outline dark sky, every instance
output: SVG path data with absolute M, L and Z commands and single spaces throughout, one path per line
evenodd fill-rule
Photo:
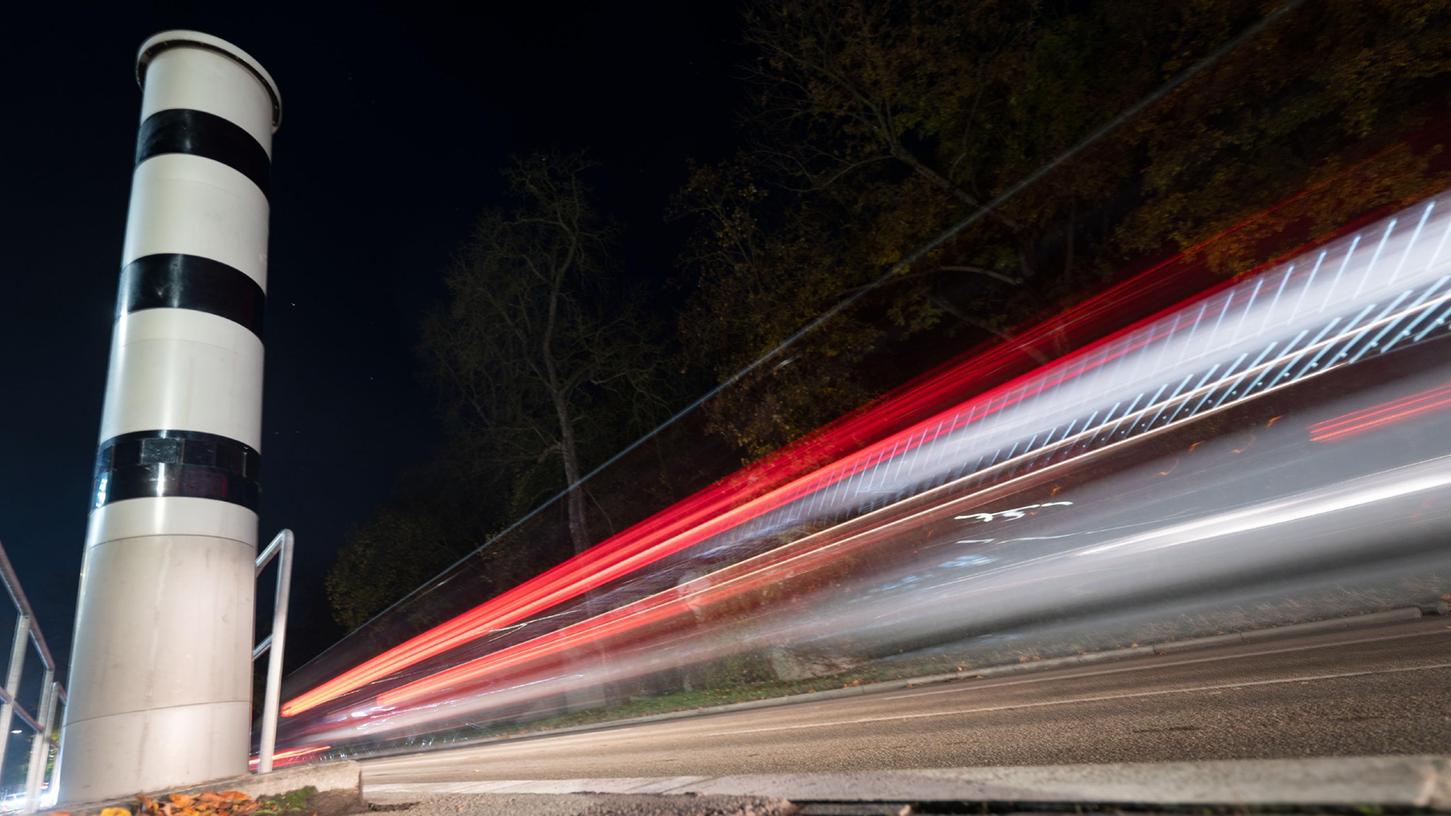
M 0 54 L 6 85 L 5 169 L 0 174 L 0 233 L 8 259 L 0 307 L 0 534 L 60 660 L 67 661 L 140 102 L 133 71 L 135 49 L 151 32 L 189 27 L 227 38 L 263 62 L 282 88 L 285 121 L 274 143 L 264 422 L 263 542 L 283 526 L 297 531 L 299 548 L 288 664 L 294 665 L 341 635 L 328 616 L 321 578 L 349 526 L 364 520 L 388 494 L 401 467 L 427 456 L 436 435 L 431 399 L 414 374 L 412 350 L 421 313 L 442 296 L 442 267 L 479 209 L 499 200 L 498 171 L 508 154 L 546 147 L 589 148 L 602 166 L 596 181 L 602 203 L 624 226 L 625 273 L 653 283 L 666 280 L 679 245 L 678 228 L 662 223 L 664 203 L 683 180 L 686 157 L 709 159 L 729 151 L 740 90 L 731 77 L 737 37 L 736 11 L 727 4 L 562 4 L 357 5 L 152 3 L 7 11 L 7 42 Z

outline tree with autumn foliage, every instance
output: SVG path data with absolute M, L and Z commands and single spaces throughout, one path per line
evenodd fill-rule
M 669 213 L 693 231 L 680 267 L 691 295 L 677 323 L 687 369 L 728 387 L 703 405 L 703 429 L 746 459 L 760 457 L 865 403 L 946 355 L 1002 338 L 1152 260 L 1183 251 L 1223 276 L 1231 275 L 1375 209 L 1406 204 L 1451 183 L 1445 151 L 1451 71 L 1451 3 L 1386 0 L 1283 5 L 1267 0 L 1016 2 L 757 0 L 744 11 L 749 97 L 738 151 L 722 160 L 693 166 Z M 388 579 L 368 585 L 394 559 L 415 557 L 404 541 L 444 542 L 416 552 L 439 561 L 476 545 L 616 452 L 656 418 L 671 345 L 648 332 L 636 296 L 609 272 L 613 234 L 586 182 L 589 166 L 577 155 L 515 161 L 505 174 L 514 199 L 484 215 L 449 271 L 449 301 L 428 319 L 421 351 L 446 419 L 445 449 L 459 460 L 437 492 L 456 496 L 442 512 L 424 500 L 360 528 L 338 562 L 335 604 L 353 620 L 402 590 Z M 618 484 L 568 490 L 559 510 L 571 553 L 599 539 L 599 506 L 646 488 Z M 564 551 L 488 552 L 494 592 L 555 564 Z M 1025 354 L 1041 363 L 1067 351 L 1068 340 L 1051 334 Z M 453 525 L 441 532 L 407 515 L 430 512 Z M 700 429 L 693 417 L 671 431 L 683 437 Z M 1225 231 L 1280 201 L 1272 215 Z M 647 511 L 634 506 L 616 519 L 641 519 Z M 929 253 L 918 249 L 950 231 Z
M 1224 274 L 1238 274 L 1280 244 L 1323 232 L 1373 208 L 1407 203 L 1447 183 L 1440 136 L 1413 145 L 1406 140 L 1441 116 L 1451 70 L 1451 34 L 1447 3 L 1405 4 L 1390 0 L 1297 6 L 1280 13 L 1278 3 L 1236 0 L 1161 5 L 1109 0 L 1067 6 L 1010 2 L 758 2 L 745 12 L 752 99 L 745 119 L 748 144 L 730 160 L 695 168 L 675 207 L 698 229 L 684 261 L 699 286 L 680 325 L 690 358 L 724 380 L 845 299 L 854 302 L 708 405 L 711 428 L 756 457 L 862 402 L 904 375 L 886 349 L 916 336 L 958 344 L 1004 336 L 1026 320 L 1044 315 L 1146 259 L 1187 247 L 1300 190 L 1313 190 L 1276 214 L 1215 243 L 1203 260 Z M 910 265 L 903 258 L 991 202 L 989 213 Z M 1138 115 L 1057 162 L 1121 113 L 1148 99 Z M 1162 97 L 1156 95 L 1173 77 L 1205 61 L 1209 65 Z M 1053 343 L 1027 351 L 1042 360 L 1066 350 Z

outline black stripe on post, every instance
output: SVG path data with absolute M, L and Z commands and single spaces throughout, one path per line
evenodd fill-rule
M 154 156 L 166 154 L 188 154 L 207 158 L 226 164 L 251 179 L 266 196 L 269 189 L 270 160 L 263 146 L 246 130 L 226 119 L 206 112 L 188 109 L 171 109 L 156 112 L 147 118 L 140 127 L 136 155 L 137 165 Z
M 116 317 L 128 313 L 157 308 L 176 308 L 207 312 L 240 324 L 261 339 L 262 335 L 265 294 L 255 280 L 229 265 L 200 256 L 167 253 L 144 256 L 129 263 L 122 270 Z
M 153 430 L 122 434 L 103 442 L 98 451 L 93 487 L 93 509 L 121 500 L 148 497 L 189 497 L 226 501 L 256 511 L 260 503 L 260 453 L 244 443 L 218 435 L 195 431 Z

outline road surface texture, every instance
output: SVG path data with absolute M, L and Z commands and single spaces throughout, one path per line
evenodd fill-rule
M 565 734 L 526 737 L 443 751 L 371 760 L 363 764 L 364 787 L 408 783 L 839 772 L 897 769 L 1451 753 L 1451 618 L 1428 617 L 1418 621 L 997 678 L 982 679 Z
M 800 807 L 784 800 L 741 796 L 703 796 L 601 795 L 578 794 L 566 795 L 505 794 L 488 796 L 463 795 L 434 797 L 401 810 L 397 816 L 557 816 L 819 816 L 838 816 L 838 814 Z M 901 814 L 904 809 L 899 805 L 890 809 L 872 809 L 849 816 L 873 816 L 877 813 Z

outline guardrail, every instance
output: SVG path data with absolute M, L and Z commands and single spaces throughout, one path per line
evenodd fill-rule
M 252 657 L 254 663 L 263 653 L 269 653 L 262 720 L 257 773 L 268 773 L 272 771 L 278 718 L 290 585 L 294 545 L 294 535 L 290 529 L 283 529 L 256 558 L 255 574 L 258 578 L 269 562 L 280 555 L 275 594 L 272 631 L 254 649 Z
M 16 609 L 17 615 L 11 651 L 8 659 L 4 687 L 0 689 L 0 775 L 4 774 L 9 737 L 14 718 L 18 717 L 33 733 L 28 760 L 22 812 L 31 813 L 38 807 L 41 788 L 48 785 L 55 775 L 51 771 L 50 750 L 59 748 L 59 740 L 51 735 L 58 707 L 67 701 L 65 689 L 55 678 L 56 664 L 4 547 L 0 543 L 0 580 Z M 18 701 L 27 649 L 31 644 L 36 649 L 44 668 L 44 677 L 36 710 L 32 712 Z

